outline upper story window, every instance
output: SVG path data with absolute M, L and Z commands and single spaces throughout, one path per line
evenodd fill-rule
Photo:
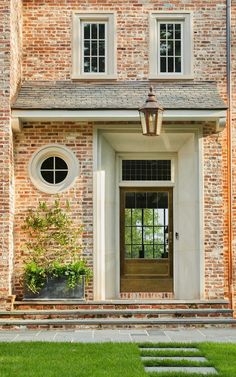
M 183 53 L 182 49 L 183 45 L 183 24 L 178 22 L 166 23 L 160 22 L 158 26 L 159 28 L 158 32 L 159 36 L 158 51 L 158 61 L 159 73 L 182 73 L 183 67 Z
M 150 19 L 150 78 L 163 79 L 192 78 L 192 32 L 191 13 L 186 13 L 181 14 L 177 13 L 166 14 L 168 13 L 159 13 L 157 14 L 151 14 Z
M 106 73 L 107 69 L 107 37 L 106 33 L 107 27 L 107 23 L 83 22 L 82 25 L 82 73 Z
M 116 51 L 115 28 L 115 17 L 113 13 L 109 13 L 87 14 L 74 12 L 73 29 L 73 61 L 72 78 L 91 79 L 108 78 L 116 78 Z

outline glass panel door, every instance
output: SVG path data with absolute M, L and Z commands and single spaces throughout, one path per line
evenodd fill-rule
M 168 209 L 168 204 L 169 200 L 168 196 L 168 192 L 125 192 L 125 259 L 136 258 L 155 259 L 168 258 L 168 218 L 169 214 Z
M 173 292 L 173 243 L 172 239 L 173 235 L 173 188 L 120 188 L 120 226 L 121 264 L 121 292 Z

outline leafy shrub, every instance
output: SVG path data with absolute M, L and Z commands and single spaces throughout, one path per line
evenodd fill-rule
M 80 283 L 84 274 L 87 283 L 92 276 L 91 270 L 87 265 L 85 260 L 81 258 L 81 246 L 80 239 L 83 231 L 82 227 L 76 228 L 71 218 L 70 207 L 68 200 L 63 206 L 58 198 L 50 207 L 44 202 L 40 202 L 37 208 L 29 211 L 24 223 L 23 228 L 28 234 L 28 240 L 25 245 L 25 250 L 29 256 L 29 259 L 25 265 L 25 282 L 27 287 L 34 293 L 38 293 L 45 284 L 48 277 L 58 277 L 65 276 L 67 279 L 67 288 L 73 288 Z

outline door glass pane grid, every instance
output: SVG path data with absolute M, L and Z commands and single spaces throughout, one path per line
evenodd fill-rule
M 168 258 L 168 192 L 127 192 L 125 199 L 125 259 L 137 259 L 141 258 L 148 259 L 157 259 Z
M 159 63 L 161 73 L 181 73 L 182 71 L 182 24 L 180 23 L 175 22 L 171 23 L 159 23 L 159 53 L 160 65 Z
M 171 160 L 122 160 L 122 180 L 127 181 L 171 181 Z
M 82 36 L 83 34 L 83 45 L 82 49 L 83 59 L 83 73 L 106 73 L 106 23 L 89 23 L 87 22 L 82 24 L 83 31 Z

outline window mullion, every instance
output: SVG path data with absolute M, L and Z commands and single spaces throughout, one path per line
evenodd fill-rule
M 173 68 L 174 72 L 176 72 L 175 61 L 175 51 L 176 53 L 175 46 L 176 42 L 175 33 L 175 25 L 176 25 L 174 22 L 173 27 Z
M 56 168 L 55 159 L 57 158 L 53 157 L 53 184 L 57 183 L 56 182 L 55 172 Z
M 184 68 L 183 63 L 184 65 L 184 41 L 183 28 L 184 30 L 183 25 L 183 23 L 181 23 L 180 26 L 181 33 L 180 37 L 181 49 L 181 73 L 183 73 Z
M 82 49 L 81 53 L 82 63 L 81 61 L 82 67 L 82 71 L 84 74 L 85 69 L 84 71 L 84 63 L 85 65 L 84 60 L 85 60 L 84 57 L 85 40 L 84 35 L 84 25 L 82 22 L 81 26 L 82 36 L 82 40 L 83 42 L 81 44 L 81 51 Z
M 166 73 L 168 73 L 168 24 L 166 24 Z
M 105 35 L 104 33 L 105 38 L 104 45 L 104 52 L 105 56 L 104 60 L 105 68 L 105 73 L 107 73 L 108 67 L 108 52 L 107 54 L 108 50 L 108 27 L 107 23 L 104 24 L 105 30 Z

